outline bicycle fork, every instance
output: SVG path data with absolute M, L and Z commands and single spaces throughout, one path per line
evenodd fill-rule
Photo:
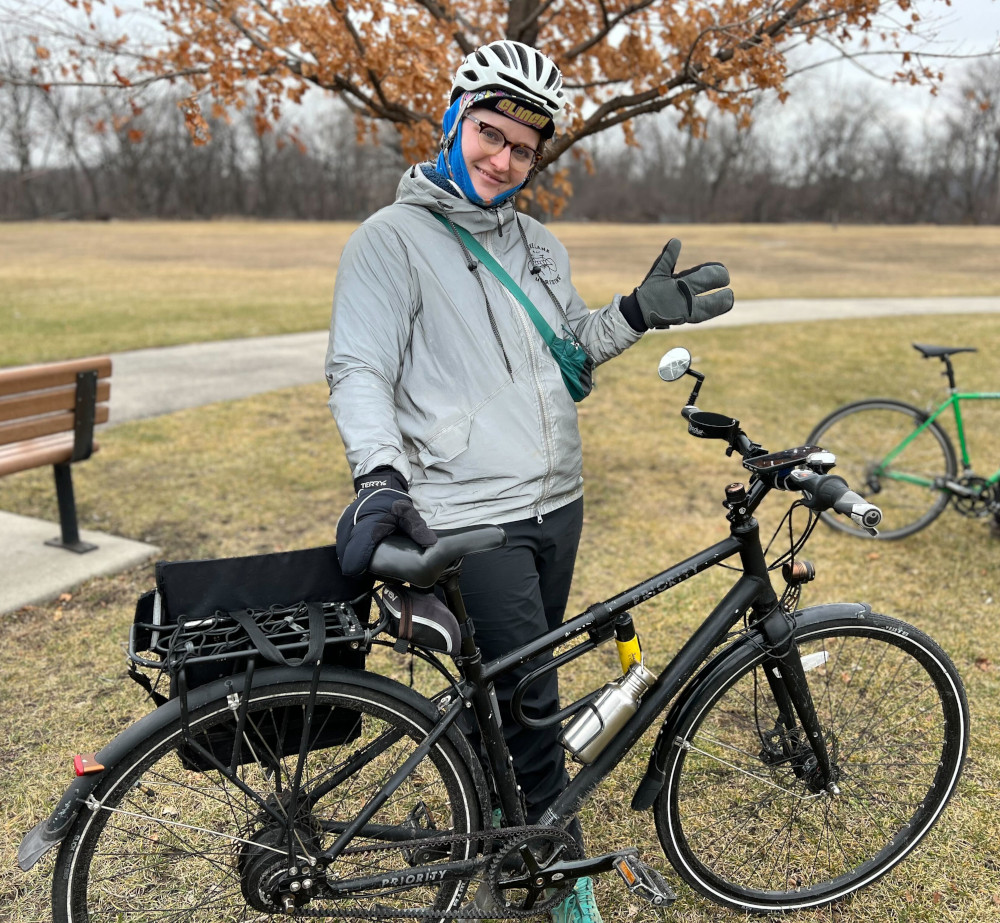
M 810 691 L 806 671 L 825 663 L 825 657 L 818 655 L 821 659 L 805 663 L 795 642 L 790 621 L 776 605 L 758 625 L 769 645 L 769 655 L 763 659 L 762 668 L 777 708 L 776 724 L 769 734 L 763 727 L 759 729 L 762 745 L 761 758 L 768 763 L 788 762 L 796 774 L 814 792 L 839 793 L 836 767 L 832 760 Z

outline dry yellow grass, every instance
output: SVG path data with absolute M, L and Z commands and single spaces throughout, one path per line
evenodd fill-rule
M 272 223 L 223 221 L 202 223 L 129 222 L 87 223 L 33 223 L 0 225 L 0 366 L 185 342 L 321 329 L 328 323 L 330 299 L 341 249 L 354 226 L 346 223 Z M 591 307 L 607 302 L 613 293 L 630 291 L 641 280 L 670 235 L 683 240 L 682 265 L 720 259 L 730 268 L 737 299 L 832 297 L 914 297 L 944 295 L 1000 295 L 1000 228 L 791 225 L 620 225 L 553 223 L 552 229 L 570 250 L 576 287 Z
M 737 299 L 870 297 L 915 297 L 1000 294 L 1000 228 L 916 226 L 838 226 L 814 224 L 763 225 L 596 225 L 555 223 L 551 226 L 572 255 L 574 282 L 588 304 L 600 304 L 609 292 L 629 290 L 642 278 L 668 238 L 674 235 L 682 241 L 681 267 L 711 260 L 723 261 L 730 270 Z

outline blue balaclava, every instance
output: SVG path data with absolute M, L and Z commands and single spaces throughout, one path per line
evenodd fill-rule
M 476 192 L 466 166 L 462 150 L 462 132 L 465 127 L 461 117 L 474 103 L 486 98 L 504 94 L 494 90 L 489 90 L 478 94 L 466 93 L 455 100 L 445 112 L 442 125 L 443 143 L 436 164 L 437 171 L 451 179 L 472 203 L 485 207 L 496 207 L 519 191 L 530 176 L 530 171 L 522 183 L 510 190 L 490 200 L 483 200 Z

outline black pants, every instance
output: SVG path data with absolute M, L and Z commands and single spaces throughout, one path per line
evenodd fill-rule
M 475 637 L 486 662 L 506 653 L 559 626 L 564 618 L 583 521 L 583 500 L 578 500 L 545 516 L 542 522 L 533 519 L 503 524 L 508 540 L 504 547 L 488 553 L 468 556 L 462 565 L 461 588 L 467 609 L 475 625 Z M 528 822 L 533 824 L 568 783 L 563 749 L 558 742 L 559 726 L 539 730 L 525 728 L 515 722 L 509 705 L 519 680 L 551 655 L 546 655 L 497 679 L 495 687 L 516 777 L 524 795 Z M 530 686 L 521 703 L 526 716 L 537 717 L 554 714 L 560 706 L 555 670 Z

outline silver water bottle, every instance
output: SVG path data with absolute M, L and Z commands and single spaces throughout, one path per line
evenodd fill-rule
M 656 676 L 639 662 L 633 662 L 627 673 L 618 679 L 605 685 L 598 697 L 579 711 L 563 729 L 560 735 L 560 742 L 578 762 L 590 764 L 636 711 L 642 696 L 655 681 Z

